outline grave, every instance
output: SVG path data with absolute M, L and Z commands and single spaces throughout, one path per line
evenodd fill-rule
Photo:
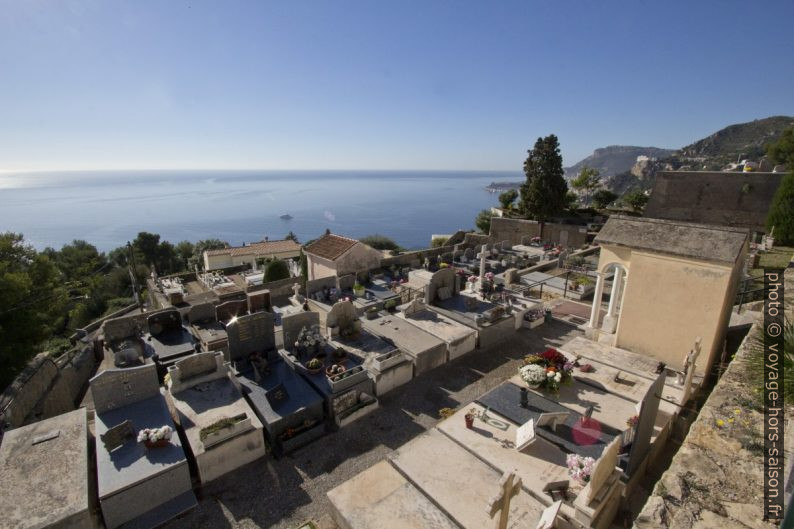
M 180 312 L 174 308 L 151 314 L 147 319 L 147 323 L 149 331 L 144 338 L 146 348 L 150 350 L 153 358 L 158 367 L 160 375 L 164 375 L 168 367 L 181 358 L 196 352 L 196 345 L 193 336 L 183 324 Z
M 535 430 L 536 435 L 559 447 L 566 452 L 588 457 L 598 458 L 606 447 L 620 432 L 602 425 L 594 420 L 583 420 L 584 416 L 552 400 L 534 392 L 528 392 L 528 406 L 521 406 L 521 392 L 519 386 L 508 381 L 477 398 L 477 402 L 488 409 L 494 411 L 519 425 L 526 423 L 530 420 L 534 420 L 536 425 Z M 551 413 L 568 413 L 567 418 L 554 429 L 547 426 L 543 426 L 538 422 L 542 415 Z
M 539 284 L 543 282 L 543 292 L 551 292 L 570 299 L 580 300 L 589 295 L 595 290 L 595 280 L 591 278 L 592 280 L 591 284 L 585 285 L 579 285 L 578 289 L 573 289 L 572 280 L 576 277 L 583 274 L 571 274 L 567 282 L 564 274 L 559 276 L 554 276 L 541 272 L 531 272 L 521 276 L 521 283 L 536 288 L 540 288 Z
M 283 360 L 275 348 L 274 323 L 273 315 L 266 313 L 258 313 L 239 317 L 228 326 L 231 338 L 230 352 L 244 395 L 263 424 L 268 442 L 278 455 L 287 453 L 314 440 L 324 434 L 323 398 Z
M 617 468 L 618 459 L 619 439 L 615 439 L 604 451 L 602 455 L 594 465 L 590 480 L 574 501 L 575 519 L 586 527 L 597 529 L 606 529 L 610 527 L 620 505 L 623 489 L 623 485 L 620 479 L 621 473 Z
M 307 312 L 283 317 L 283 326 L 285 349 L 281 349 L 279 353 L 285 361 L 309 383 L 324 399 L 326 416 L 337 426 L 343 426 L 367 414 L 377 408 L 378 402 L 375 397 L 374 384 L 360 357 L 349 353 L 340 358 L 335 356 L 336 346 L 326 343 L 318 350 L 302 355 L 293 346 L 302 329 L 318 325 L 319 317 L 317 313 Z M 319 365 L 314 369 L 307 368 L 307 362 L 314 357 Z M 329 372 L 332 366 L 338 366 L 344 371 L 335 375 Z
M 3 492 L 0 496 L 0 507 L 4 526 L 25 529 L 41 528 L 66 529 L 91 529 L 95 527 L 91 514 L 94 502 L 89 491 L 88 439 L 87 418 L 85 407 L 73 411 L 5 432 L 0 450 L 0 481 L 3 485 Z
M 397 347 L 410 358 L 413 364 L 413 375 L 417 376 L 443 364 L 447 361 L 447 344 L 440 339 L 422 330 L 405 319 L 385 312 L 377 318 L 363 321 L 363 329 Z
M 98 494 L 106 527 L 110 529 L 124 525 L 157 526 L 197 505 L 191 482 L 187 461 L 178 435 L 174 433 L 164 447 L 148 448 L 134 438 L 118 435 L 114 443 L 96 442 L 96 457 Z M 156 365 L 148 364 L 140 367 L 106 370 L 89 380 L 95 407 L 95 432 L 98 439 L 107 438 L 110 430 L 116 431 L 128 420 L 134 433 L 146 428 L 174 427 L 165 398 L 159 388 Z
M 167 384 L 169 404 L 173 413 L 184 432 L 197 466 L 200 482 L 206 483 L 231 471 L 264 456 L 266 452 L 261 422 L 246 402 L 235 377 L 230 372 L 228 364 L 224 363 L 223 352 L 203 352 L 183 359 L 169 367 Z
M 333 518 L 341 529 L 370 529 L 376 527 L 380 529 L 458 529 L 458 525 L 453 522 L 420 491 L 407 480 L 387 461 L 382 461 L 326 493 L 331 504 Z
M 225 326 L 216 320 L 216 313 L 214 305 L 210 303 L 203 303 L 197 305 L 191 306 L 188 312 L 188 322 L 193 333 L 199 342 L 202 351 L 222 351 L 228 359 L 228 338 Z
M 461 446 L 437 430 L 433 429 L 397 449 L 389 458 L 402 475 L 430 498 L 461 527 L 481 529 L 494 526 L 488 508 L 488 499 L 498 492 L 502 475 Z M 517 528 L 533 527 L 541 517 L 544 505 L 520 489 L 510 503 L 509 522 L 508 527 Z
M 408 310 L 408 305 L 401 306 L 401 310 L 395 315 L 406 320 L 416 327 L 440 339 L 446 343 L 447 361 L 451 361 L 475 349 L 477 340 L 477 331 L 437 312 L 429 310 L 423 302 L 417 310 Z

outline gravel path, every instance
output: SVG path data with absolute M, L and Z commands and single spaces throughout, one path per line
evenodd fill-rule
M 383 459 L 394 450 L 436 424 L 439 410 L 444 407 L 455 408 L 468 403 L 513 375 L 525 354 L 553 346 L 559 346 L 582 333 L 569 325 L 554 321 L 531 331 L 521 330 L 511 339 L 488 349 L 475 351 L 457 360 L 426 373 L 380 399 L 380 409 L 334 433 L 329 434 L 278 461 L 268 456 L 214 481 L 198 491 L 199 508 L 168 524 L 167 528 L 269 528 L 292 529 L 308 519 L 318 520 L 331 512 L 325 493 Z

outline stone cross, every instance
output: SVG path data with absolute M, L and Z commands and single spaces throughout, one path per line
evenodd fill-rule
M 696 361 L 701 351 L 701 337 L 697 337 L 694 346 L 685 356 L 684 361 L 683 372 L 685 376 L 682 394 L 680 404 L 685 405 L 689 398 L 691 391 L 692 378 L 694 374 Z
M 500 482 L 500 491 L 489 500 L 488 511 L 490 517 L 493 519 L 497 512 L 501 512 L 495 529 L 507 529 L 508 525 L 509 511 L 511 499 L 521 491 L 522 481 L 520 477 L 516 478 L 516 472 L 512 471 L 504 474 Z
M 480 264 L 479 285 L 481 289 L 484 284 L 485 269 L 486 259 L 486 251 L 487 253 L 486 245 L 482 245 L 480 256 Z

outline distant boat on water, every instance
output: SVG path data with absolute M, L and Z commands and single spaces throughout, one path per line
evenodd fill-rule
M 293 217 L 290 215 L 285 213 L 279 217 L 284 220 L 291 220 Z

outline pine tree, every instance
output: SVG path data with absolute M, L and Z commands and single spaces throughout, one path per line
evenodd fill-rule
M 568 187 L 563 175 L 562 160 L 557 137 L 552 134 L 544 138 L 538 138 L 533 149 L 528 152 L 528 156 L 524 164 L 524 170 L 527 180 L 520 188 L 520 209 L 528 217 L 537 220 L 544 221 L 563 212 L 567 206 L 566 197 Z

